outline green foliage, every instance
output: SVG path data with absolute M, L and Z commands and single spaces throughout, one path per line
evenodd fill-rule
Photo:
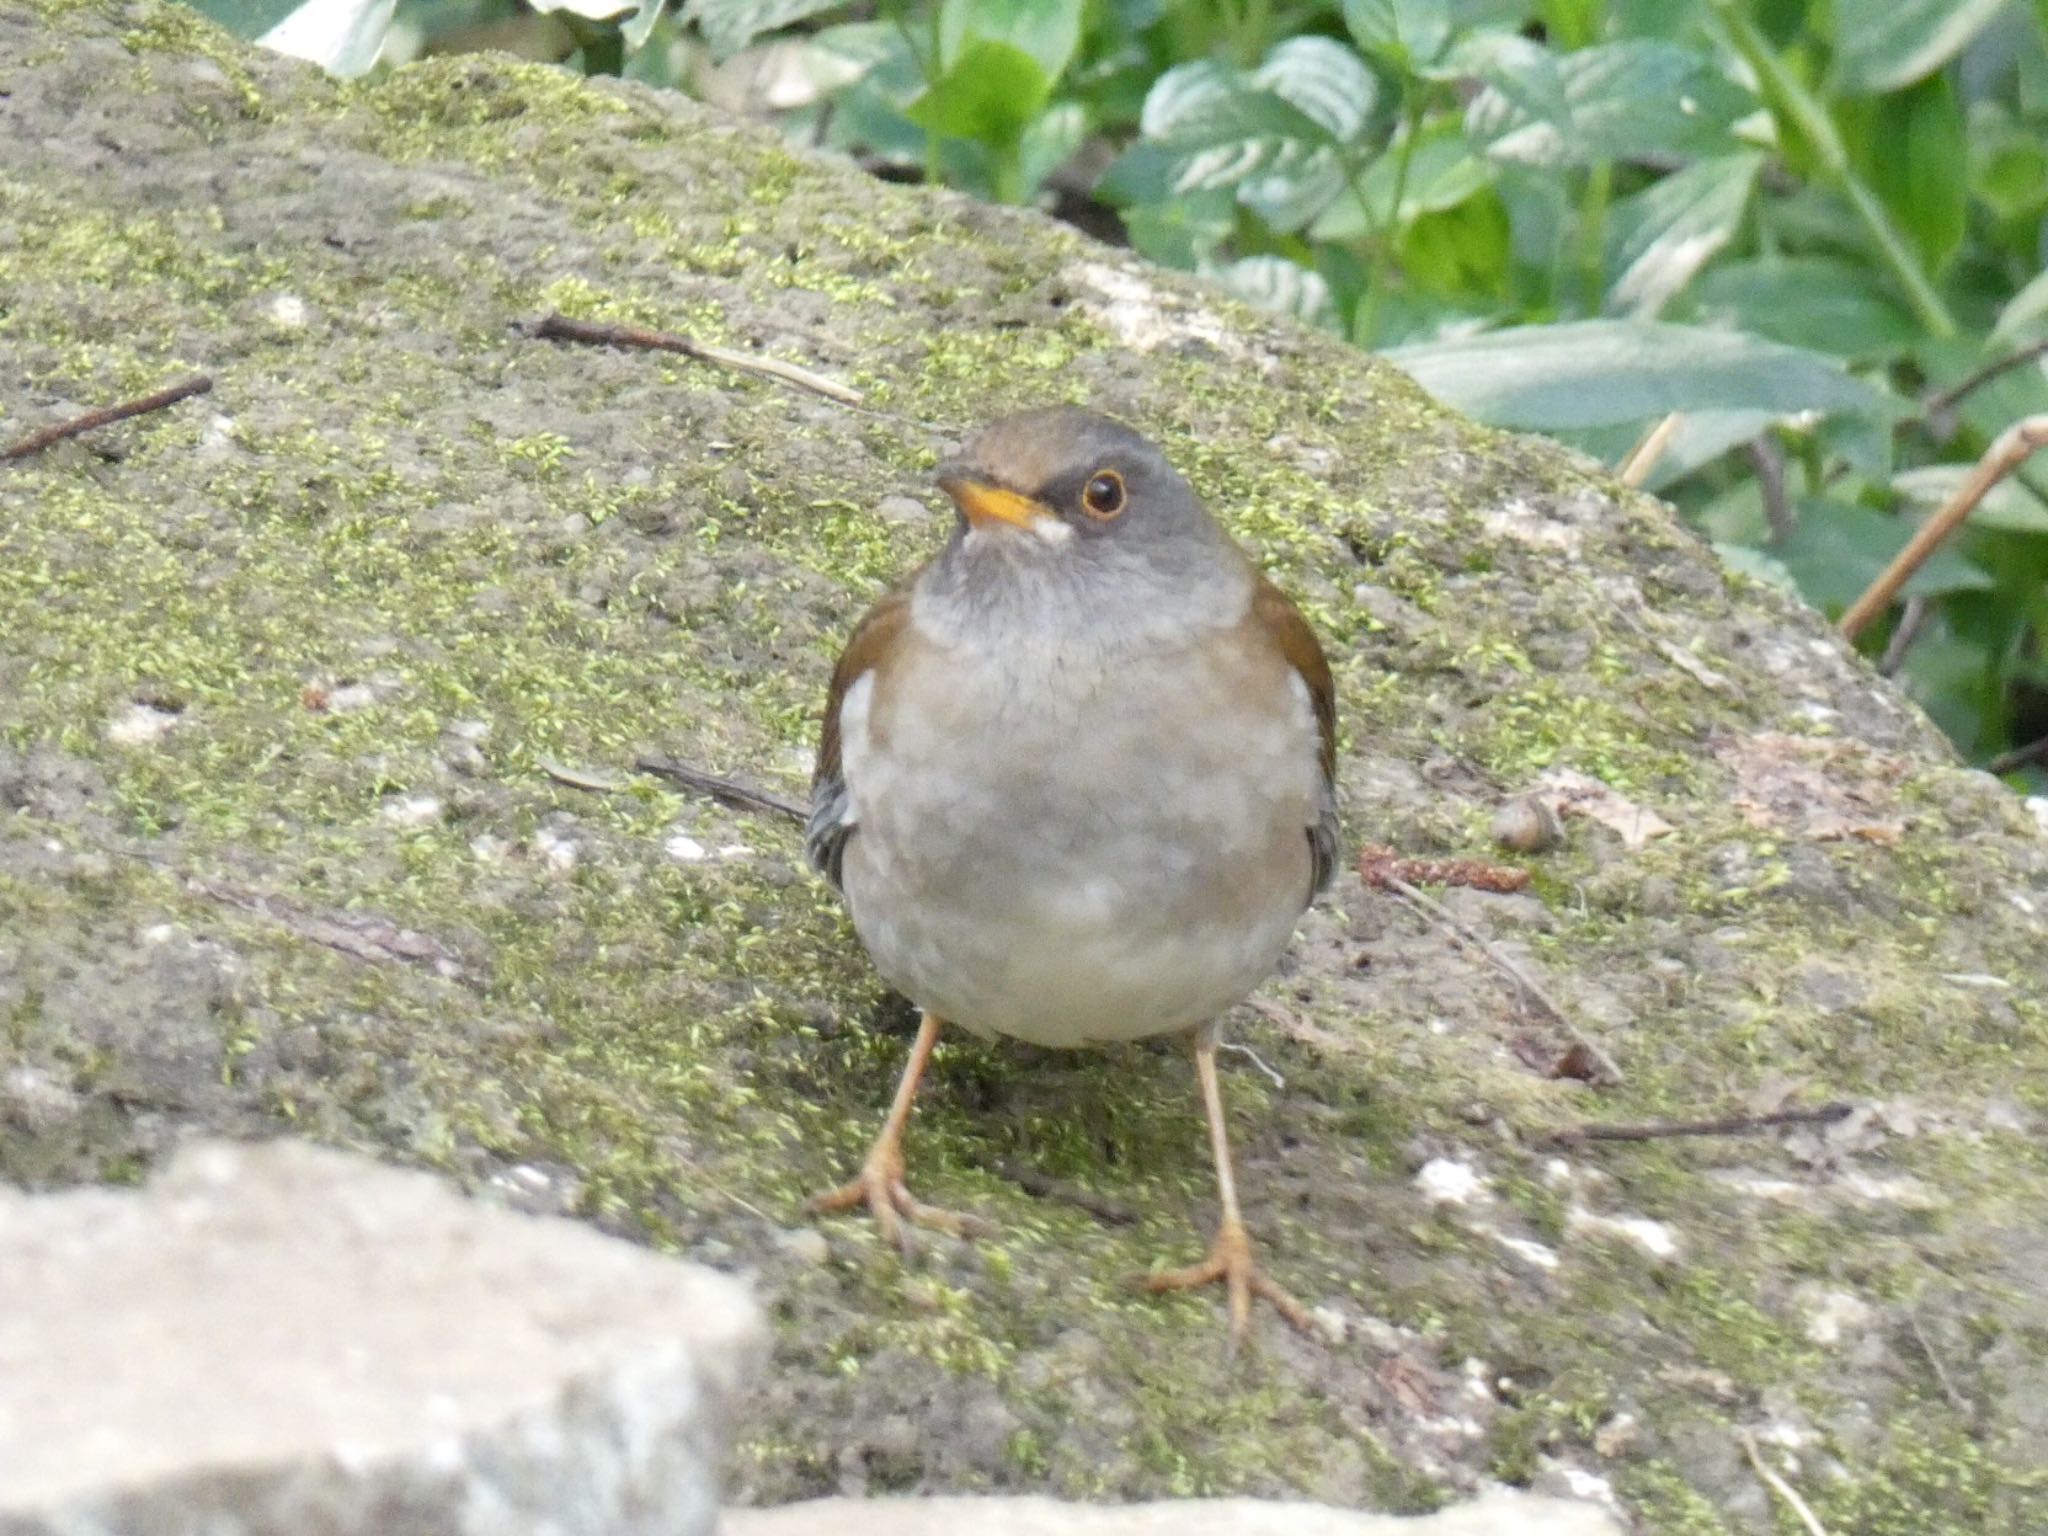
M 1745 573 L 1793 584 L 1824 611 L 1840 612 L 2005 426 L 2047 408 L 2048 292 L 2048 4 L 1981 0 L 866 0 L 399 0 L 387 58 L 432 46 L 505 46 L 685 89 L 776 116 L 794 137 L 853 153 L 882 174 L 942 180 L 993 200 L 1050 204 L 1167 265 L 1209 274 L 1244 296 L 1387 353 L 1442 398 L 1488 421 L 1548 432 L 1613 462 L 1668 412 L 1684 413 L 1650 479 Z M 1967 752 L 1982 758 L 2048 733 L 2048 464 L 2008 479 L 1868 638 Z M 281 0 L 202 0 L 252 36 L 276 23 Z M 351 0 L 324 8 L 369 20 L 378 6 Z

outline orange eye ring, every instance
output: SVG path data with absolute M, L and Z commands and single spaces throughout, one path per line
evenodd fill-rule
M 1127 500 L 1125 484 L 1120 474 L 1110 469 L 1103 469 L 1094 474 L 1084 485 L 1081 497 L 1083 510 L 1094 519 L 1107 521 L 1121 514 L 1125 508 Z

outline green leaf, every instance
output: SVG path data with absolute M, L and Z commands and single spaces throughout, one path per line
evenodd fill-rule
M 1511 32 L 1479 32 L 1460 38 L 1439 67 L 1426 71 L 1432 79 L 1473 79 L 1493 88 L 1507 104 L 1533 122 L 1548 124 L 1562 132 L 1569 128 L 1572 110 L 1556 54 L 1541 44 Z
M 1698 316 L 1788 344 L 1855 360 L 1886 358 L 1907 344 L 1918 331 L 1910 317 L 1873 284 L 1865 267 L 1827 257 L 1768 257 L 1720 265 L 1702 275 L 1690 295 Z
M 1855 158 L 1871 186 L 1929 269 L 1938 272 L 1959 246 L 1964 233 L 1968 194 L 1967 152 L 1961 115 L 1948 79 L 1937 76 L 1868 104 L 1867 118 L 1855 140 Z
M 1385 355 L 1440 399 L 1494 425 L 1540 430 L 1584 427 L 1659 417 L 1675 410 L 1759 410 L 1781 415 L 1809 411 L 1858 413 L 1889 418 L 1905 410 L 1904 402 L 1844 372 L 1833 359 L 1744 335 L 1657 322 L 1596 320 L 1522 327 L 1391 351 Z
M 1452 209 L 1493 182 L 1496 167 L 1474 155 L 1457 119 L 1441 116 L 1424 125 L 1411 151 L 1396 222 L 1404 225 L 1425 214 Z M 1358 194 L 1345 190 L 1312 225 L 1310 236 L 1317 241 L 1351 241 L 1388 226 L 1399 169 L 1401 144 L 1397 141 L 1368 167 L 1359 180 Z
M 839 6 L 845 0 L 686 0 L 680 13 L 683 20 L 695 25 L 718 60 L 744 49 L 759 36 Z
M 1743 219 L 1764 157 L 1744 152 L 1700 160 L 1615 205 L 1608 228 L 1609 307 L 1641 316 L 1654 316 L 1733 236 Z
M 1276 45 L 1250 77 L 1250 85 L 1272 92 L 1321 125 L 1332 140 L 1343 145 L 1359 138 L 1371 116 L 1378 90 L 1376 78 L 1355 52 L 1332 39 L 1311 35 L 1288 38 Z
M 970 43 L 951 67 L 906 109 L 906 117 L 929 132 L 994 146 L 1014 144 L 1027 126 L 1047 104 L 1053 81 L 1033 57 L 1010 43 L 986 40 Z
M 1648 39 L 1629 39 L 1585 48 L 1556 60 L 1568 114 L 1563 122 L 1531 110 L 1529 92 L 1490 85 L 1467 108 L 1466 130 L 1493 158 L 1536 166 L 1587 165 L 1618 159 L 1722 152 L 1732 147 L 1729 125 L 1758 108 L 1756 97 L 1721 73 L 1710 54 L 1678 44 Z
M 1056 80 L 1073 60 L 1081 37 L 1082 0 L 942 0 L 938 19 L 941 62 L 949 71 L 974 41 L 1006 42 L 1031 57 L 1048 77 Z
M 351 77 L 365 73 L 374 65 L 392 20 L 396 0 L 227 0 L 194 0 L 196 8 L 223 26 L 274 51 L 314 63 L 336 75 Z M 613 7 L 613 14 L 631 8 L 631 0 Z
M 1399 68 L 1406 69 L 1437 59 L 1451 35 L 1452 21 L 1448 0 L 1343 0 L 1344 22 L 1360 48 Z
M 1239 184 L 1258 173 L 1289 170 L 1332 141 L 1321 122 L 1272 92 L 1248 87 L 1226 66 L 1215 60 L 1203 60 L 1174 67 L 1159 77 L 1148 92 L 1140 122 L 1143 135 L 1177 152 L 1170 189 L 1172 195 Z
M 1943 66 L 1973 40 L 2004 8 L 2005 0 L 1834 0 L 1835 90 L 1849 94 L 1881 94 L 1918 81 Z
M 1990 335 L 1991 341 L 2011 344 L 2024 340 L 2048 328 L 2048 272 L 2044 270 L 2028 282 L 2000 311 Z
M 1978 503 L 1967 518 L 1968 526 L 2031 534 L 2048 533 L 2048 505 L 2021 481 L 2010 477 L 1995 484 Z M 1971 464 L 1935 464 L 1900 472 L 1891 481 L 1892 489 L 1912 503 L 1930 509 L 1941 505 L 1975 470 Z
M 1087 137 L 1089 126 L 1087 110 L 1078 102 L 1066 101 L 1053 105 L 1031 122 L 1024 131 L 1018 145 L 1019 170 L 1025 193 L 1033 191 L 1076 152 Z
M 1797 521 L 1792 536 L 1773 546 L 1770 552 L 1791 571 L 1807 599 L 1822 609 L 1843 610 L 1885 569 L 1915 531 L 1916 522 L 1824 497 L 1811 497 L 1797 502 Z M 1986 589 L 1996 585 L 1993 576 L 1949 550 L 1941 549 L 1922 565 L 1902 591 L 1907 595 L 1933 596 L 1949 592 Z

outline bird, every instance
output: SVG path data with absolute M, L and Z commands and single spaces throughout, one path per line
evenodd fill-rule
M 887 1115 L 857 1175 L 809 1203 L 814 1214 L 869 1210 L 887 1239 L 910 1251 L 908 1223 L 971 1235 L 979 1220 L 918 1200 L 907 1185 L 904 1137 L 918 1087 L 944 1027 L 1068 1049 L 1178 1033 L 1191 1043 L 1215 1169 L 1221 1217 L 1202 1260 L 1138 1277 L 1152 1293 L 1224 1285 L 1232 1349 L 1245 1335 L 1255 1297 L 1307 1333 L 1310 1313 L 1261 1267 L 1239 1205 L 1216 1067 L 1219 1017 L 1265 979 L 1337 865 L 1336 720 L 1332 673 L 1316 635 L 1295 604 L 1259 571 L 1158 447 L 1126 423 L 1065 404 L 1007 415 L 975 434 L 935 475 L 958 515 L 943 550 L 873 605 L 854 629 L 830 677 L 805 837 L 808 862 L 838 889 L 878 974 L 920 1010 L 919 1029 Z

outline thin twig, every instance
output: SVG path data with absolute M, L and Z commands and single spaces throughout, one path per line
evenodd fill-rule
M 1876 668 L 1882 676 L 1894 676 L 1903 663 L 1907 654 L 1919 637 L 1933 608 L 1925 595 L 1916 594 L 1906 599 L 1900 619 Z
M 1616 476 L 1622 484 L 1632 488 L 1641 487 L 1665 452 L 1684 419 L 1683 412 L 1674 411 L 1667 414 L 1650 428 L 1627 453 L 1617 467 Z
M 550 314 L 536 324 L 533 334 L 542 339 L 675 352 L 700 361 L 777 379 L 847 405 L 862 405 L 864 398 L 859 391 L 798 365 L 774 358 L 744 353 L 676 334 L 628 326 L 615 326 L 573 320 L 559 314 Z
M 1447 909 L 1419 889 L 1395 876 L 1384 876 L 1384 887 L 1430 915 L 1452 935 L 1478 951 L 1522 990 L 1523 994 L 1538 1005 L 1589 1057 L 1600 1074 L 1598 1081 L 1615 1085 L 1623 1081 L 1623 1074 L 1612 1056 L 1582 1031 L 1526 973 L 1494 945 L 1459 922 Z
M 1784 1501 L 1812 1536 L 1829 1536 L 1827 1530 L 1800 1494 L 1779 1474 L 1765 1463 L 1751 1433 L 1745 1428 L 1737 1429 L 1737 1437 L 1752 1467 L 1769 1488 Z
M 1286 1078 L 1268 1063 L 1251 1047 L 1238 1042 L 1219 1040 L 1217 1047 L 1219 1052 L 1229 1052 L 1243 1056 L 1264 1076 L 1270 1081 L 1276 1090 L 1284 1091 L 1286 1087 Z
M 622 781 L 610 776 L 590 773 L 568 767 L 548 759 L 539 759 L 536 766 L 549 778 L 570 787 L 592 792 L 615 792 L 623 787 Z
M 642 755 L 635 760 L 636 770 L 665 778 L 694 793 L 703 795 L 730 808 L 758 814 L 779 815 L 801 823 L 808 820 L 809 812 L 805 807 L 779 796 L 689 766 L 674 760 L 651 755 Z
M 1889 604 L 1903 586 L 1998 482 L 2014 471 L 2039 448 L 2048 444 L 2048 413 L 2021 419 L 2003 432 L 1986 451 L 1972 471 L 1842 617 L 1838 628 L 1844 637 L 1852 639 Z
M 113 406 L 99 409 L 70 420 L 41 429 L 0 450 L 0 462 L 15 461 L 39 452 L 58 442 L 116 422 L 163 409 L 184 399 L 211 391 L 214 383 L 209 376 L 196 375 L 157 392 Z
M 2048 737 L 2043 737 L 2007 751 L 1993 758 L 1987 766 L 1987 771 L 1994 775 L 2001 775 L 2048 757 Z
M 2019 349 L 2013 353 L 1985 365 L 1947 389 L 1927 398 L 1921 405 L 1918 419 L 1932 423 L 1948 412 L 1965 397 L 1980 387 L 2007 373 L 2048 355 L 2048 338 Z
M 1756 475 L 1765 520 L 1773 543 L 1784 543 L 1796 530 L 1796 524 L 1790 510 L 1785 491 L 1785 461 L 1783 448 L 1775 437 L 1766 433 L 1749 440 L 1747 450 Z
M 1924 1330 L 1916 1308 L 1908 1307 L 1906 1315 L 1909 1330 L 1931 1367 L 1939 1387 L 1950 1406 L 1967 1419 L 1975 1417 L 1975 1405 L 1956 1385 L 1950 1376 L 1942 1359 Z
M 1834 1123 L 1848 1117 L 1855 1107 L 1847 1102 L 1835 1101 L 1820 1106 L 1706 1120 L 1612 1124 L 1589 1123 L 1552 1132 L 1543 1139 L 1550 1145 L 1568 1148 L 1595 1141 L 1638 1142 L 1696 1136 L 1736 1136 L 1785 1125 Z

